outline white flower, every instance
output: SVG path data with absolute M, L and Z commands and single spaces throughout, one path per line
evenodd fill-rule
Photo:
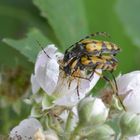
M 10 140 L 18 140 L 22 139 L 23 140 L 32 139 L 34 138 L 34 134 L 39 130 L 37 129 L 41 129 L 42 127 L 39 121 L 34 118 L 28 118 L 30 119 L 26 119 L 20 122 L 20 124 L 12 129 L 10 133 Z
M 72 81 L 69 88 L 69 82 L 70 78 L 68 77 L 63 77 L 65 76 L 63 71 L 61 70 L 60 70 L 58 61 L 63 59 L 63 54 L 57 52 L 57 48 L 53 45 L 48 45 L 44 50 L 39 53 L 35 66 L 35 72 L 31 77 L 32 89 L 33 93 L 39 92 L 38 91 L 40 87 L 49 95 L 57 97 L 56 98 L 56 99 L 53 103 L 57 105 L 72 106 L 78 103 L 79 101 L 77 93 L 77 85 L 78 83 L 77 78 L 73 80 Z M 101 77 L 96 74 L 93 74 L 90 81 L 84 79 L 80 79 L 79 88 L 78 87 L 79 91 L 80 97 L 82 99 L 85 95 L 87 93 L 93 88 L 99 79 Z M 101 73 L 101 70 L 99 70 L 97 71 Z
M 140 140 L 140 135 L 136 135 L 138 136 L 133 136 L 128 138 L 127 140 Z
M 135 113 L 140 113 L 140 71 L 133 71 L 135 72 L 131 72 L 127 74 L 125 74 L 122 76 L 118 78 L 117 77 L 118 93 L 119 95 L 124 97 L 123 102 L 124 105 L 127 111 Z

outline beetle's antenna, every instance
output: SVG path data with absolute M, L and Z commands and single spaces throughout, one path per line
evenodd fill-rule
M 72 45 L 65 51 L 67 51 L 75 45 L 84 40 L 85 39 L 91 38 L 92 37 L 101 36 L 111 38 L 110 34 L 109 34 L 105 32 L 95 32 L 97 33 L 93 33 L 85 37 Z
M 46 52 L 38 40 L 36 40 L 36 41 L 42 50 L 46 55 L 48 58 L 51 58 Z

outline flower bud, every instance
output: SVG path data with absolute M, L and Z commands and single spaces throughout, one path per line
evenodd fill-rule
M 137 115 L 133 113 L 127 112 L 128 113 L 123 113 L 120 119 L 120 126 L 122 134 L 122 135 L 129 136 L 134 136 L 140 134 L 140 116 Z
M 88 97 L 80 101 L 80 103 L 78 105 L 78 109 L 79 123 L 82 125 L 95 125 L 99 124 L 104 123 L 108 115 L 108 110 L 105 106 L 101 99 L 98 98 Z
M 106 125 L 102 125 L 95 128 L 97 129 L 93 129 L 95 130 L 91 133 L 92 134 L 88 136 L 87 139 L 90 140 L 96 139 L 97 140 L 114 140 L 115 138 L 115 134 L 112 128 L 105 124 Z

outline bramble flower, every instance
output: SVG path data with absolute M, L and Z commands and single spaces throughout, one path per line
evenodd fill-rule
M 128 138 L 128 140 L 140 140 L 140 135 L 136 135 L 138 136 L 133 136 Z
M 39 121 L 34 118 L 30 118 L 26 119 L 20 122 L 20 124 L 12 129 L 10 133 L 10 140 L 23 140 L 32 139 L 34 138 L 34 134 L 40 129 L 42 129 L 42 127 Z
M 12 140 L 30 140 L 28 139 L 33 140 L 58 140 L 58 138 L 54 131 L 51 130 L 43 131 L 42 127 L 40 123 L 37 119 L 33 118 L 30 118 L 26 119 L 20 122 L 20 124 L 12 129 L 10 133 L 9 139 Z
M 123 99 L 123 103 L 125 107 L 128 112 L 139 113 L 140 113 L 140 71 L 136 71 L 132 72 L 129 72 L 131 73 L 125 74 L 123 75 L 118 78 L 117 77 L 118 93 Z
M 38 56 L 35 65 L 35 72 L 31 77 L 32 89 L 33 93 L 34 93 L 38 92 L 41 87 L 48 95 L 55 97 L 55 100 L 52 102 L 56 105 L 67 106 L 72 106 L 78 103 L 79 101 L 77 93 L 77 85 L 78 83 L 77 78 L 73 79 L 71 82 L 70 87 L 69 84 L 70 79 L 68 76 L 66 77 L 62 69 L 61 71 L 59 62 L 60 61 L 63 59 L 63 54 L 58 52 L 57 53 L 57 48 L 53 45 L 49 45 L 43 50 L 45 51 L 41 51 Z M 93 74 L 90 81 L 84 79 L 80 79 L 79 89 L 80 99 L 82 99 L 95 85 L 99 79 L 101 77 L 96 74 Z M 101 73 L 101 70 L 99 70 L 97 71 Z

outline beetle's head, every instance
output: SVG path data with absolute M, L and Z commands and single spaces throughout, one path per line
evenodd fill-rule
M 73 56 L 73 52 L 65 51 L 64 57 L 63 60 L 64 62 L 68 62 Z

